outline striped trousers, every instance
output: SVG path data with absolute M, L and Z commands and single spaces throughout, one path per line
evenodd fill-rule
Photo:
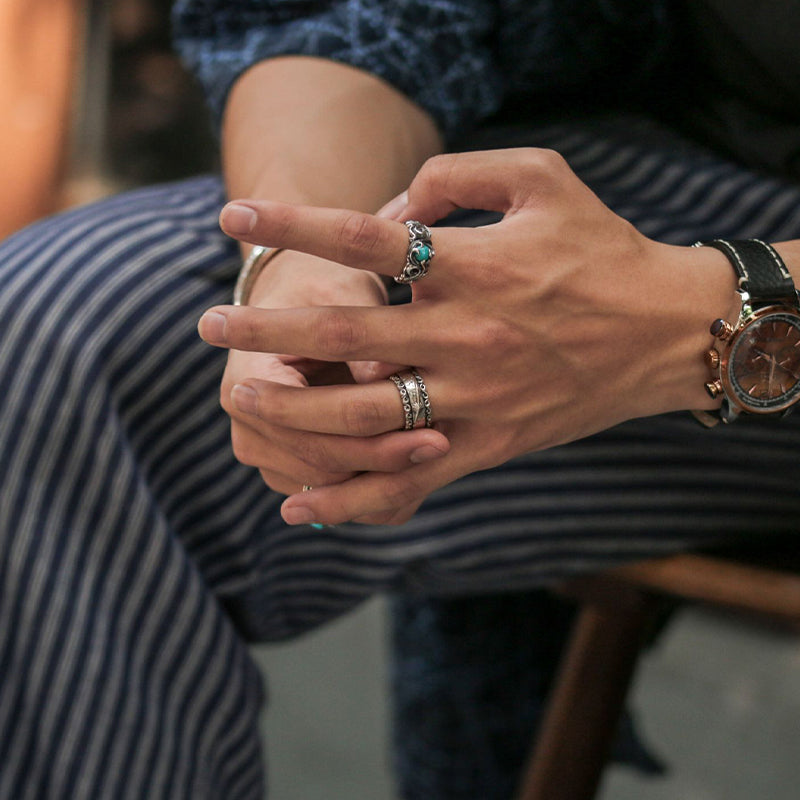
M 197 338 L 195 323 L 205 307 L 228 301 L 239 265 L 236 247 L 216 227 L 224 192 L 216 176 L 129 193 L 43 221 L 0 243 L 0 799 L 143 798 L 260 798 L 266 790 L 257 723 L 263 696 L 261 678 L 248 653 L 248 641 L 288 638 L 343 613 L 377 591 L 393 592 L 407 604 L 534 589 L 570 573 L 743 536 L 753 538 L 794 530 L 800 509 L 800 417 L 778 426 L 743 424 L 706 432 L 686 414 L 633 421 L 583 441 L 515 460 L 499 468 L 469 476 L 431 496 L 414 519 L 399 528 L 345 526 L 321 531 L 284 526 L 277 511 L 281 499 L 265 489 L 256 470 L 235 462 L 217 392 L 226 355 Z M 800 188 L 738 167 L 653 131 L 601 126 L 557 125 L 524 134 L 525 143 L 557 148 L 606 203 L 653 238 L 683 244 L 715 236 L 758 236 L 775 241 L 800 236 Z M 411 726 L 399 758 L 406 797 L 433 799 L 435 765 L 420 756 Z M 472 783 L 450 797 L 490 797 Z M 502 140 L 520 143 L 516 132 Z

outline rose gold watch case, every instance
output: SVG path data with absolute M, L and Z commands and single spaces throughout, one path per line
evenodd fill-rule
M 720 354 L 718 374 L 725 398 L 723 412 L 727 411 L 732 418 L 743 412 L 760 415 L 775 415 L 788 410 L 800 400 L 800 309 L 790 306 L 773 305 L 760 308 L 756 310 L 746 309 Z M 753 335 L 756 330 L 764 330 L 769 323 L 786 324 L 796 332 L 789 340 L 789 347 L 798 349 L 792 355 L 791 365 L 797 368 L 792 371 L 778 364 L 769 348 L 775 340 L 766 342 L 762 355 L 766 358 L 772 358 L 773 363 L 784 372 L 788 372 L 795 381 L 787 388 L 766 397 L 757 397 L 747 392 L 737 379 L 732 363 L 737 366 L 741 348 L 754 349 L 757 337 L 748 345 L 744 338 Z

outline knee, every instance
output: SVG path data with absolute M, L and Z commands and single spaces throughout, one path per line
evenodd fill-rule
M 97 315 L 103 304 L 98 302 L 101 274 L 95 264 L 101 257 L 83 242 L 72 238 L 67 225 L 69 214 L 64 219 L 57 217 L 29 227 L 0 245 L 0 261 L 2 265 L 4 290 L 0 295 L 0 332 L 6 351 L 14 356 L 9 363 L 17 369 L 32 370 L 61 370 L 74 368 L 75 356 L 90 347 L 100 331 Z
M 14 365 L 47 363 L 50 369 L 72 369 L 97 355 L 106 371 L 124 367 L 131 360 L 142 360 L 158 333 L 167 336 L 176 324 L 184 324 L 186 335 L 193 334 L 195 321 L 203 307 L 205 293 L 220 292 L 219 275 L 206 275 L 226 257 L 222 246 L 212 245 L 194 229 L 190 234 L 179 220 L 172 220 L 165 205 L 171 196 L 154 191 L 130 198 L 116 198 L 62 214 L 29 227 L 0 244 L 0 333 L 6 350 L 15 352 Z M 187 305 L 196 301 L 196 311 Z

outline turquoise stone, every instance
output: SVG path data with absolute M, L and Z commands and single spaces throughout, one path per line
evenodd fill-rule
M 430 248 L 423 245 L 415 250 L 413 254 L 414 259 L 419 263 L 423 263 L 430 259 Z

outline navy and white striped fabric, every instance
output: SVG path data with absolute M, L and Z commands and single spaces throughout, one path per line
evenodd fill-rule
M 0 746 L 0 798 L 193 798 L 257 799 L 265 789 L 256 722 L 262 699 L 261 679 L 248 655 L 247 641 L 290 637 L 342 613 L 378 590 L 450 595 L 535 587 L 569 573 L 742 535 L 757 537 L 795 529 L 800 509 L 800 417 L 779 426 L 745 425 L 705 432 L 686 414 L 632 422 L 573 445 L 515 460 L 502 468 L 470 476 L 433 495 L 414 519 L 400 528 L 288 528 L 278 517 L 279 498 L 266 491 L 257 472 L 234 461 L 228 442 L 228 422 L 216 399 L 225 356 L 196 337 L 196 320 L 207 306 L 228 301 L 239 264 L 236 248 L 216 228 L 223 192 L 218 178 L 208 177 L 122 196 L 39 223 L 0 244 Z M 756 236 L 776 240 L 800 236 L 800 189 L 760 176 L 666 140 L 625 145 L 632 132 L 559 125 L 525 136 L 527 143 L 558 148 L 604 200 L 652 237 L 683 244 L 711 236 Z

